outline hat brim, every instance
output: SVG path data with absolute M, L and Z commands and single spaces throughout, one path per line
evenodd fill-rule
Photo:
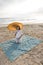
M 23 24 L 18 22 L 13 22 L 15 23 L 12 23 L 8 25 L 8 29 L 12 31 L 17 30 L 16 26 L 17 28 L 17 26 L 20 27 L 21 30 L 23 28 Z

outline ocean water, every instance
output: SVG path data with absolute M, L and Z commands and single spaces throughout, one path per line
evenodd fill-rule
M 27 35 L 23 35 L 25 36 L 22 36 L 21 40 L 20 38 L 20 43 L 16 43 L 14 39 L 13 39 L 0 43 L 0 49 L 1 47 L 3 51 L 6 55 L 10 61 L 12 61 L 19 57 L 21 55 L 26 53 L 37 45 L 41 43 L 41 40 L 38 39 Z

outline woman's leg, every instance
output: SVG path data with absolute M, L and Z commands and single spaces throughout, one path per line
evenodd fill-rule
M 17 38 L 14 39 L 16 43 L 19 43 L 19 39 Z

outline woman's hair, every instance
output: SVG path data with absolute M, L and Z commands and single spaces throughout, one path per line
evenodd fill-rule
M 17 28 L 15 29 L 20 30 L 20 27 L 18 26 L 15 27 Z
M 13 25 L 13 27 L 14 27 L 18 30 L 20 30 L 20 27 L 16 25 Z

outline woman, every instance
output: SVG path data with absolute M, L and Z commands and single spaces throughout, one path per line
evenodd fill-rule
M 23 34 L 22 27 L 23 29 L 23 24 L 18 22 L 15 22 L 10 24 L 9 23 L 8 28 L 9 30 L 14 31 L 15 35 L 15 39 L 16 43 L 19 43 L 19 41 Z
M 23 35 L 23 31 L 21 30 L 19 26 L 16 27 L 17 30 L 15 32 L 15 39 L 16 43 L 19 43 L 20 39 Z

